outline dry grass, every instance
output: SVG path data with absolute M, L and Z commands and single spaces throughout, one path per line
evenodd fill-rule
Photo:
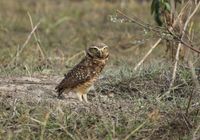
M 173 65 L 168 63 L 160 54 L 165 51 L 159 48 L 162 43 L 153 51 L 153 55 L 147 60 L 138 71 L 134 71 L 135 66 L 157 39 L 152 37 L 151 33 L 144 34 L 143 30 L 137 26 L 130 23 L 125 23 L 111 22 L 110 17 L 115 18 L 115 9 L 121 9 L 129 13 L 133 12 L 147 22 L 153 23 L 149 11 L 149 4 L 139 5 L 133 1 L 121 2 L 108 2 L 95 0 L 81 1 L 50 1 L 45 0 L 37 1 L 29 0 L 25 1 L 17 0 L 1 0 L 0 5 L 0 106 L 0 139 L 92 139 L 161 139 L 165 140 L 172 139 L 198 139 L 199 135 L 200 116 L 199 111 L 199 96 L 194 85 L 193 77 L 189 69 L 182 68 L 177 70 L 177 78 L 174 83 L 174 87 L 169 95 L 161 100 L 156 100 L 168 90 L 172 75 L 172 69 Z M 90 104 L 79 103 L 76 97 L 72 95 L 67 95 L 61 100 L 56 98 L 56 94 L 54 88 L 61 78 L 64 73 L 78 62 L 86 45 L 99 39 L 109 45 L 111 54 L 109 62 L 96 85 L 96 90 L 89 93 L 89 98 Z M 38 22 L 40 23 L 28 42 L 26 43 L 27 38 Z M 195 32 L 197 36 L 193 39 L 198 41 L 199 33 Z M 194 25 L 194 29 L 199 29 L 198 25 Z M 193 66 L 199 66 L 198 62 Z M 193 97 L 189 96 L 194 92 Z
M 121 67 L 111 75 L 111 73 L 104 73 L 104 77 L 99 80 L 95 85 L 96 91 L 91 91 L 89 95 L 90 104 L 80 103 L 73 94 L 66 95 L 64 100 L 57 99 L 53 83 L 59 81 L 60 77 L 54 76 L 49 77 L 34 76 L 34 79 L 22 77 L 16 77 L 1 79 L 1 97 L 0 95 L 1 105 L 0 111 L 1 120 L 0 133 L 2 138 L 21 139 L 102 139 L 122 139 L 126 138 L 133 139 L 184 139 L 191 139 L 200 119 L 199 114 L 199 95 L 192 99 L 191 104 L 188 109 L 189 93 L 195 91 L 190 72 L 186 70 L 182 70 L 178 73 L 179 77 L 176 82 L 177 87 L 171 95 L 160 101 L 156 99 L 169 88 L 171 73 L 166 70 L 170 69 L 164 65 L 161 69 L 156 66 L 147 69 L 145 68 L 138 73 L 131 72 L 131 69 L 124 70 L 124 67 Z M 26 80 L 31 80 L 42 84 L 32 84 Z M 53 82 L 48 86 L 41 83 Z M 186 109 L 189 110 L 186 115 Z

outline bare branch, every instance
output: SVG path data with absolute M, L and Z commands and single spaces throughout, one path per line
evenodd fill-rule
M 134 70 L 136 71 L 139 67 L 146 59 L 151 53 L 154 49 L 154 47 L 155 49 L 157 45 L 158 47 L 158 45 L 161 41 L 162 39 L 161 38 L 157 40 L 157 41 L 146 54 L 140 62 L 135 66 Z
M 198 53 L 200 53 L 200 50 L 194 48 L 193 45 L 187 43 L 180 38 L 182 37 L 180 37 L 168 29 L 166 27 L 166 29 L 158 27 L 156 27 L 156 28 L 144 23 L 145 22 L 141 23 L 140 20 L 137 20 L 128 16 L 119 10 L 115 11 L 120 14 L 120 15 L 134 23 L 135 23 L 140 26 L 144 28 L 159 34 L 159 37 L 162 36 L 162 38 L 167 39 L 169 38 L 167 36 L 163 36 L 163 34 L 167 34 L 166 35 L 168 34 L 172 36 L 174 40 L 175 41 L 176 41 L 183 44 L 185 48 L 186 47 L 187 47 L 194 51 Z M 199 6 L 198 7 L 199 3 L 193 12 L 190 16 L 189 18 L 193 18 L 192 17 L 196 12 Z M 177 21 L 178 20 L 174 21 L 177 22 Z

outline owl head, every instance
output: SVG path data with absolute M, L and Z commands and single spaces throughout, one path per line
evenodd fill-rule
M 102 43 L 95 43 L 95 45 L 91 45 L 91 46 L 87 48 L 86 53 L 86 55 L 93 59 L 107 59 L 109 55 L 108 46 L 106 44 Z

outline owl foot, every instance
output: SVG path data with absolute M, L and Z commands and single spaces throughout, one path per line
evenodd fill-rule
M 83 101 L 82 95 L 79 93 L 77 93 L 77 94 L 79 101 L 83 102 L 81 101 Z
M 62 94 L 60 95 L 58 95 L 57 98 L 60 99 L 64 99 L 66 97 Z
M 90 103 L 87 99 L 87 94 L 83 94 L 82 96 L 84 100 L 86 103 Z

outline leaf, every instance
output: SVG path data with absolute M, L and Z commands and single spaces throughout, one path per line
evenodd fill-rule
M 159 4 L 161 4 L 159 0 L 157 0 L 157 2 L 155 4 L 155 9 L 154 18 L 156 22 L 159 26 L 162 26 L 163 23 L 162 23 L 160 11 L 161 5 Z
M 159 0 L 153 0 L 151 6 L 151 14 L 155 14 L 154 13 L 156 9 L 156 4 L 159 3 Z
M 163 24 L 163 22 L 162 22 L 160 14 L 155 14 L 154 18 L 155 18 L 156 23 L 160 26 L 164 25 Z
M 157 0 L 153 0 L 151 4 L 151 14 L 155 13 L 154 12 L 155 6 L 155 1 Z
M 151 14 L 154 15 L 154 18 L 156 22 L 159 26 L 162 26 L 163 22 L 162 23 L 161 16 L 162 16 L 160 12 L 165 6 L 164 3 L 165 5 L 165 1 L 163 0 L 153 0 L 151 6 Z
M 165 9 L 169 11 L 171 11 L 171 7 L 169 3 L 167 2 L 165 2 Z

